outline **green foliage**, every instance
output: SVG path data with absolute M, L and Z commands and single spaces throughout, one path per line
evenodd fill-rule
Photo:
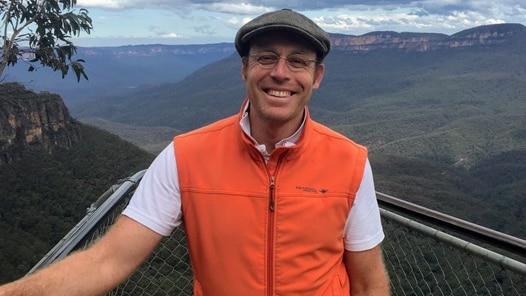
M 139 126 L 163 126 L 175 128 L 182 131 L 187 131 L 201 126 L 223 117 L 231 115 L 239 110 L 239 106 L 245 95 L 243 82 L 240 76 L 240 58 L 235 54 L 225 59 L 209 65 L 185 78 L 180 84 L 166 84 L 140 89 L 135 92 L 101 98 L 88 104 L 84 104 L 75 112 L 79 118 L 100 117 L 114 121 Z
M 74 123 L 80 126 L 83 139 L 68 150 L 59 150 L 51 154 L 43 152 L 34 152 L 15 163 L 0 166 L 0 283 L 10 281 L 23 275 L 49 251 L 86 213 L 86 209 L 105 191 L 119 180 L 147 167 L 153 156 L 109 133 L 80 123 Z
M 526 183 L 526 164 L 524 151 L 514 151 L 492 157 L 469 169 L 442 164 L 432 160 L 424 160 L 393 155 L 373 154 L 370 158 L 372 167 L 375 174 L 375 184 L 378 191 L 403 199 L 428 208 L 521 238 L 526 237 L 526 197 L 525 193 Z
M 526 169 L 522 163 L 503 161 L 503 155 L 514 155 L 526 149 L 526 74 L 525 35 L 517 34 L 505 44 L 483 47 L 443 49 L 425 52 L 412 52 L 392 50 L 379 50 L 366 53 L 354 53 L 336 49 L 325 59 L 326 73 L 320 89 L 315 92 L 309 106 L 313 118 L 333 128 L 369 148 L 379 191 L 486 226 L 521 237 L 526 237 L 526 221 L 521 205 L 525 202 L 526 178 L 523 173 Z M 236 112 L 245 95 L 240 75 L 240 58 L 234 55 L 226 59 L 203 68 L 176 85 L 165 85 L 143 90 L 123 96 L 102 99 L 80 111 L 82 117 L 100 116 L 111 121 L 144 126 L 167 126 L 184 131 L 200 126 Z M 508 179 L 510 174 L 514 176 L 509 182 L 498 186 L 491 186 L 488 180 Z M 503 163 L 497 167 L 494 162 Z
M 69 39 L 73 36 L 78 36 L 83 32 L 90 33 L 92 26 L 92 22 L 87 10 L 82 8 L 78 12 L 72 11 L 77 0 L 48 0 L 44 1 L 34 0 L 26 1 L 4 1 L 0 2 L 1 21 L 0 26 L 2 41 L 2 54 L 0 62 L 0 77 L 6 66 L 13 66 L 22 59 L 29 64 L 29 71 L 36 71 L 35 62 L 61 73 L 63 79 L 71 67 L 79 82 L 81 77 L 88 79 L 82 64 L 84 59 L 71 60 L 76 51 L 76 47 Z M 28 43 L 29 49 L 24 49 L 19 45 Z M 29 55 L 31 60 L 26 60 Z
M 112 133 L 117 134 L 131 143 L 136 145 L 145 150 L 152 153 L 157 154 L 163 150 L 168 144 L 172 140 L 173 136 L 181 133 L 181 131 L 173 128 L 163 127 L 133 126 L 101 119 L 102 118 L 90 118 L 81 120 L 91 125 L 96 126 Z
M 519 39 L 505 46 L 441 50 L 422 53 L 382 50 L 361 55 L 335 51 L 326 59 L 327 73 L 322 85 L 311 101 L 310 109 L 314 119 L 330 126 L 369 148 L 377 190 L 461 218 L 520 237 L 526 237 L 526 163 L 525 159 L 526 139 L 525 119 L 526 101 L 525 39 Z M 48 236 L 31 232 L 63 234 L 73 225 L 63 226 L 60 222 L 75 223 L 84 213 L 84 209 L 100 194 L 118 179 L 131 174 L 137 169 L 117 172 L 129 159 L 121 146 L 104 146 L 118 139 L 108 134 L 102 135 L 86 127 L 84 141 L 69 151 L 52 155 L 38 155 L 28 163 L 16 164 L 21 171 L 42 170 L 41 175 L 31 176 L 2 166 L 0 194 L 3 210 L 36 204 L 43 209 L 40 215 L 17 210 L 12 214 L 0 213 L 0 255 L 15 254 L 34 255 L 34 262 L 3 260 L 5 266 L 0 266 L 0 281 L 11 277 L 10 271 L 25 271 L 49 249 Z M 86 107 L 84 115 L 101 116 L 114 121 L 151 126 L 168 126 L 182 131 L 191 129 L 236 112 L 245 94 L 239 72 L 240 62 L 236 55 L 204 68 L 176 85 L 164 85 L 97 101 L 92 108 Z M 81 199 L 76 208 L 64 202 L 55 201 L 46 206 L 40 202 L 61 195 L 58 187 Z M 20 186 L 9 184 L 21 182 L 22 178 L 30 178 L 30 182 Z M 24 237 L 34 238 L 32 244 L 22 241 Z M 12 233 L 20 233 L 20 240 L 11 237 Z M 18 244 L 21 251 L 13 251 Z

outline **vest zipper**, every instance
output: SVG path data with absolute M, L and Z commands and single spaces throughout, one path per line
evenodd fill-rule
M 274 232 L 274 220 L 275 200 L 274 202 L 275 196 L 275 191 L 274 193 L 275 185 L 275 180 L 274 176 L 270 176 L 269 195 L 269 211 L 270 209 L 269 218 L 269 226 L 268 224 L 269 229 L 268 234 L 268 267 L 267 265 L 268 271 L 268 281 L 267 286 L 268 296 L 273 295 L 273 275 L 274 277 L 273 270 L 273 258 L 274 254 L 273 249 L 274 240 L 273 242 Z
M 269 175 L 269 208 L 268 241 L 268 259 L 267 263 L 268 273 L 267 286 L 268 290 L 267 295 L 272 296 L 274 293 L 273 279 L 274 275 L 274 271 L 273 267 L 274 263 L 274 244 L 275 212 L 275 175 L 279 170 L 281 163 L 287 152 L 283 152 L 279 157 L 274 171 L 274 175 Z
M 271 212 L 274 212 L 274 208 L 275 204 L 274 197 L 275 199 L 274 195 L 275 181 L 274 176 L 270 176 L 270 181 L 269 190 L 270 188 L 269 195 L 269 208 Z

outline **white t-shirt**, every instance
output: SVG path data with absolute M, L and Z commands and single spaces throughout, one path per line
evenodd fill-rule
M 154 160 L 144 175 L 135 193 L 123 214 L 135 220 L 154 231 L 164 236 L 168 236 L 174 229 L 182 223 L 182 217 L 181 202 L 174 146 L 172 141 Z M 384 237 L 375 191 L 372 172 L 369 161 L 367 159 L 363 178 L 347 220 L 344 231 L 345 249 L 349 251 L 361 251 L 370 249 L 379 244 Z M 289 140 L 296 140 L 298 132 L 287 141 L 283 140 L 280 145 L 290 146 L 295 144 Z M 241 123 L 243 130 L 247 133 L 247 122 L 248 118 L 244 118 Z M 264 150 L 264 146 L 255 144 L 260 150 Z

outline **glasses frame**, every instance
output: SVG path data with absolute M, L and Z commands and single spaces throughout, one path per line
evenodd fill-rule
M 311 64 L 320 64 L 321 62 L 316 59 L 310 58 L 303 54 L 298 53 L 289 55 L 284 57 L 270 51 L 263 51 L 255 53 L 249 55 L 250 58 L 254 58 L 258 65 L 262 67 L 267 69 L 271 69 L 275 67 L 281 59 L 285 59 L 287 66 L 290 70 L 295 72 L 303 70 L 307 68 L 311 67 Z M 298 58 L 303 61 L 305 65 L 298 67 L 294 65 L 293 61 L 290 60 L 294 58 Z M 273 57 L 272 63 L 267 64 L 260 61 L 264 57 Z

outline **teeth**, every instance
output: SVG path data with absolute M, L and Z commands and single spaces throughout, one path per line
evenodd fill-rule
M 291 95 L 291 92 L 289 91 L 283 91 L 273 90 L 269 90 L 268 93 L 270 95 L 278 97 L 287 97 Z

